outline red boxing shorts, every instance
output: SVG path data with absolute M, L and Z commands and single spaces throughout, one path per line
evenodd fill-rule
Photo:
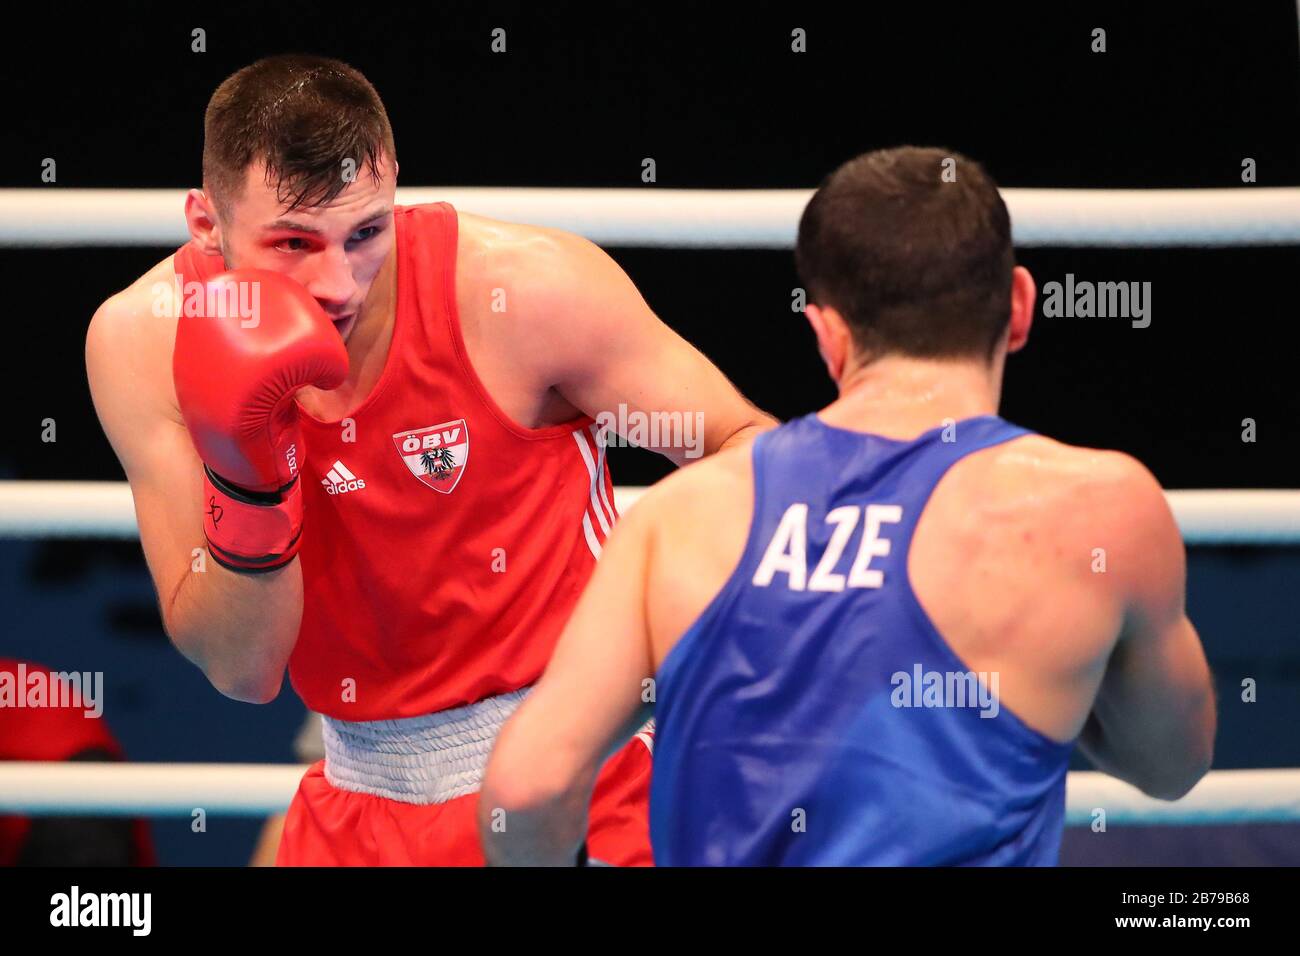
M 276 862 L 280 866 L 484 866 L 477 824 L 477 782 L 472 792 L 436 802 L 411 802 L 374 792 L 362 792 L 366 784 L 355 768 L 371 766 L 376 758 L 372 742 L 348 739 L 347 728 L 372 725 L 353 725 L 325 719 L 326 755 L 331 761 L 331 775 L 348 788 L 337 786 L 326 777 L 324 760 L 313 764 L 305 775 L 288 810 Z M 621 866 L 652 866 L 648 816 L 652 736 L 643 732 L 608 760 L 598 776 L 589 810 L 588 853 L 591 860 Z M 458 715 L 431 715 L 443 725 L 432 733 L 441 740 L 465 738 L 466 713 L 480 707 L 458 708 Z M 396 768 L 386 782 L 406 774 L 427 788 L 428 772 L 408 774 L 410 760 L 386 754 L 382 759 L 399 759 L 408 766 Z M 463 766 L 465 746 L 457 752 L 441 750 Z M 484 763 L 490 749 L 491 737 L 481 749 Z M 397 725 L 402 721 L 385 721 L 372 724 Z M 406 742 L 413 736 L 403 727 Z

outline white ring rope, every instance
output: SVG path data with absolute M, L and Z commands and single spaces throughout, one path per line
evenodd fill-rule
M 283 811 L 288 805 L 304 773 L 303 765 L 160 763 L 0 762 L 0 812 L 30 815 L 72 815 L 95 814 L 163 816 L 190 815 L 196 808 L 215 814 L 262 816 Z
M 135 538 L 139 534 L 128 484 L 120 482 L 0 481 L 0 538 Z M 1188 545 L 1236 544 L 1287 545 L 1300 543 L 1300 491 L 1246 490 L 1167 491 L 1167 497 Z M 621 512 L 632 506 L 645 489 L 640 487 L 622 486 L 615 488 L 617 509 Z
M 649 185 L 633 189 L 432 187 L 398 189 L 398 202 L 410 204 L 447 200 L 460 209 L 508 221 L 544 225 L 577 233 L 606 246 L 792 249 L 799 217 L 813 190 L 686 190 Z M 1127 247 L 1300 245 L 1300 187 L 1246 187 L 1229 189 L 1004 189 L 1016 245 Z M 189 238 L 182 213 L 185 189 L 69 189 L 50 187 L 37 189 L 0 189 L 0 246 L 177 246 Z
M 1215 824 L 1300 822 L 1300 769 L 1216 770 L 1209 773 L 1186 795 L 1178 801 L 1168 802 L 1147 797 L 1134 787 L 1107 774 L 1096 772 L 1073 772 L 1068 775 L 1066 821 L 1068 825 L 1090 825 L 1097 817 L 1096 810 L 1104 810 L 1106 824 Z
M 124 763 L 0 762 L 0 812 L 34 815 L 91 814 L 158 816 L 190 816 L 197 808 L 211 814 L 262 816 L 283 811 L 288 805 L 306 768 L 300 765 Z M 1103 810 L 1105 824 L 1202 824 L 1300 822 L 1300 770 L 1292 769 L 1213 771 L 1177 802 L 1149 799 L 1130 785 L 1102 773 L 1087 771 L 1068 774 L 1066 820 L 1068 825 L 1092 825 Z

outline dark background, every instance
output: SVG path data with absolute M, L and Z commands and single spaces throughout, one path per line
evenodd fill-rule
M 1258 161 L 1258 186 L 1300 185 L 1300 55 L 1294 3 L 1269 3 L 1008 5 L 1000 9 L 845 5 L 576 5 L 439 4 L 419 8 L 222 5 L 220 9 L 120 3 L 105 11 L 30 10 L 7 26 L 0 66 L 0 186 L 30 188 L 198 186 L 204 104 L 222 78 L 261 55 L 297 50 L 340 57 L 363 71 L 381 92 L 393 122 L 405 186 L 811 187 L 839 163 L 871 148 L 910 143 L 951 147 L 982 161 L 1004 187 L 1239 187 L 1243 158 Z M 1002 414 L 1067 442 L 1122 449 L 1143 459 L 1167 487 L 1294 487 L 1296 460 L 1296 247 L 1192 250 L 1023 249 L 1019 256 L 1039 280 L 1151 281 L 1153 322 L 1146 330 L 1116 320 L 1044 319 L 1009 368 Z M 106 671 L 110 721 L 134 760 L 284 760 L 302 707 L 289 690 L 263 709 L 224 700 L 165 642 L 137 543 L 1 541 L 0 546 L 0 652 L 70 669 Z M 167 248 L 0 249 L 7 304 L 0 478 L 102 480 L 123 477 L 90 407 L 81 353 L 85 327 L 97 304 L 172 251 Z M 611 249 L 661 316 L 712 357 L 753 401 L 784 419 L 810 411 L 834 397 L 801 316 L 789 310 L 796 279 L 789 252 Z M 1206 642 L 1223 696 L 1218 766 L 1300 766 L 1300 652 L 1293 600 L 1300 549 L 1196 549 L 1191 554 L 1190 608 Z M 1182 862 L 1300 858 L 1293 827 L 1243 830 L 1070 834 L 1064 860 Z M 184 820 L 157 826 L 164 862 L 241 862 L 252 843 L 253 823 L 210 819 L 208 835 L 191 835 Z M 615 451 L 615 481 L 646 484 L 667 470 L 650 454 Z M 1259 680 L 1259 704 L 1239 703 L 1239 681 Z M 39 183 L 44 157 L 58 160 L 58 185 Z M 790 52 L 790 30 L 807 29 L 808 53 Z M 658 184 L 640 183 L 642 158 L 656 159 Z M 492 28 L 507 30 L 507 53 L 490 53 Z M 1094 27 L 1107 30 L 1107 53 L 1089 52 Z M 207 30 L 207 53 L 190 52 L 193 28 Z M 42 443 L 40 422 L 58 421 L 58 442 Z M 1242 418 L 1258 422 L 1258 441 L 1241 442 Z

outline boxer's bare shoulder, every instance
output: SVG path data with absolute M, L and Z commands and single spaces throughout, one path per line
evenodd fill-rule
M 931 503 L 938 509 L 950 511 L 948 524 L 957 524 L 957 509 L 965 516 L 965 523 L 972 528 L 1007 527 L 1049 529 L 1043 540 L 1105 539 L 1126 542 L 1168 516 L 1168 507 L 1158 483 L 1142 463 L 1121 452 L 1068 445 L 1040 435 L 1030 435 L 966 457 L 939 483 Z M 1021 547 L 1026 541 L 1024 533 L 1019 534 Z
M 1072 446 L 1035 434 L 968 455 L 939 481 L 918 524 L 911 560 L 923 587 L 932 582 L 939 593 L 977 566 L 1008 578 L 1007 588 L 1016 588 L 1019 581 L 1034 581 L 1034 590 L 1050 593 L 1054 583 L 1086 590 L 1100 609 L 1100 596 L 1108 595 L 1120 603 L 1135 575 L 1150 574 L 1157 564 L 1176 560 L 1170 543 L 1178 543 L 1176 526 L 1158 482 L 1138 460 L 1119 452 Z
M 532 428 L 570 423 L 584 413 L 593 417 L 620 409 L 687 409 L 704 414 L 703 448 L 711 452 L 745 429 L 767 424 L 767 418 L 745 400 L 707 358 L 660 319 L 619 264 L 601 248 L 584 237 L 555 229 L 501 222 L 465 214 L 462 218 L 456 275 L 456 296 L 465 350 L 484 387 L 513 421 Z M 678 464 L 688 463 L 681 442 L 653 446 Z
M 626 330 L 629 336 L 650 315 L 648 306 L 623 271 L 602 249 L 583 237 L 556 229 L 500 221 L 461 212 L 458 216 L 456 296 L 461 331 L 472 366 L 489 393 L 514 421 L 531 428 L 568 421 L 581 413 L 555 387 L 577 366 L 596 352 L 612 353 L 609 341 L 596 341 L 606 330 Z
M 169 255 L 124 289 L 108 297 L 95 312 L 87 330 L 85 351 L 88 378 L 95 408 L 109 438 L 119 456 L 134 462 L 133 447 L 157 438 L 157 428 L 166 426 L 171 433 L 184 428 L 176 399 L 172 375 L 172 354 L 176 329 L 173 260 Z
M 948 471 L 935 488 L 917 525 L 907 565 L 914 590 L 936 627 L 971 667 L 1002 670 L 1004 702 L 1035 727 L 1061 741 L 1078 732 L 1107 658 L 1120 635 L 1129 609 L 1142 594 L 1165 589 L 1183 570 L 1181 539 L 1159 484 L 1143 465 L 1123 453 L 1071 446 L 1033 434 L 971 454 Z
M 499 276 L 520 280 L 545 277 L 550 269 L 560 266 L 573 265 L 575 258 L 604 256 L 598 246 L 581 236 L 551 227 L 508 222 L 460 211 L 458 215 L 458 281 L 486 280 Z
M 747 527 L 752 513 L 753 483 L 752 442 L 727 448 L 675 471 L 647 489 L 637 507 L 646 506 L 646 511 L 655 513 L 657 521 L 666 523 L 670 532 L 705 525 L 710 536 L 719 520 L 725 516 L 738 518 L 737 523 Z
M 126 317 L 141 314 L 154 315 L 155 304 L 161 296 L 173 297 L 174 281 L 174 255 L 170 255 L 157 263 L 126 287 L 107 298 L 97 313 L 106 313 L 111 317 L 110 321 L 125 321 Z
M 505 222 L 462 212 L 459 216 L 456 283 L 462 323 L 467 335 L 481 330 L 484 323 L 505 332 L 512 341 L 521 332 L 540 333 L 539 324 L 554 317 L 553 305 L 577 288 L 591 294 L 624 292 L 630 283 L 620 269 L 599 246 L 580 236 L 553 228 Z
M 737 568 L 749 536 L 753 512 L 754 487 L 751 443 L 744 443 L 685 466 L 652 486 L 620 522 L 619 535 L 625 522 L 645 537 L 647 595 L 653 596 L 647 603 L 650 638 L 658 664 L 671 646 L 717 594 Z
M 99 375 L 107 388 L 114 382 L 130 388 L 138 402 L 146 401 L 155 407 L 169 409 L 179 423 L 171 372 L 171 359 L 176 329 L 173 259 L 169 255 L 124 289 L 107 298 L 95 312 L 87 332 L 86 352 L 88 368 L 92 375 Z

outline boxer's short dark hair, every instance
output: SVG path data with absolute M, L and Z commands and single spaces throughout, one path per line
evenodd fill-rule
M 856 348 L 871 357 L 895 354 L 925 358 L 989 358 L 1009 321 L 1011 277 L 1015 263 L 1008 212 L 995 183 L 978 163 L 953 151 L 909 146 L 867 153 L 845 163 L 824 180 L 801 216 L 796 247 L 796 265 L 810 303 L 836 308 L 849 324 Z
M 346 188 L 345 160 L 352 160 L 352 169 L 358 177 L 364 168 L 377 178 L 380 155 L 396 159 L 391 125 L 378 92 L 360 72 L 340 61 L 320 56 L 291 54 L 266 57 L 232 74 L 214 91 L 204 115 L 203 186 L 222 214 L 242 195 L 247 167 L 260 160 L 266 163 L 268 184 L 275 186 L 277 197 L 291 209 L 326 204 Z

